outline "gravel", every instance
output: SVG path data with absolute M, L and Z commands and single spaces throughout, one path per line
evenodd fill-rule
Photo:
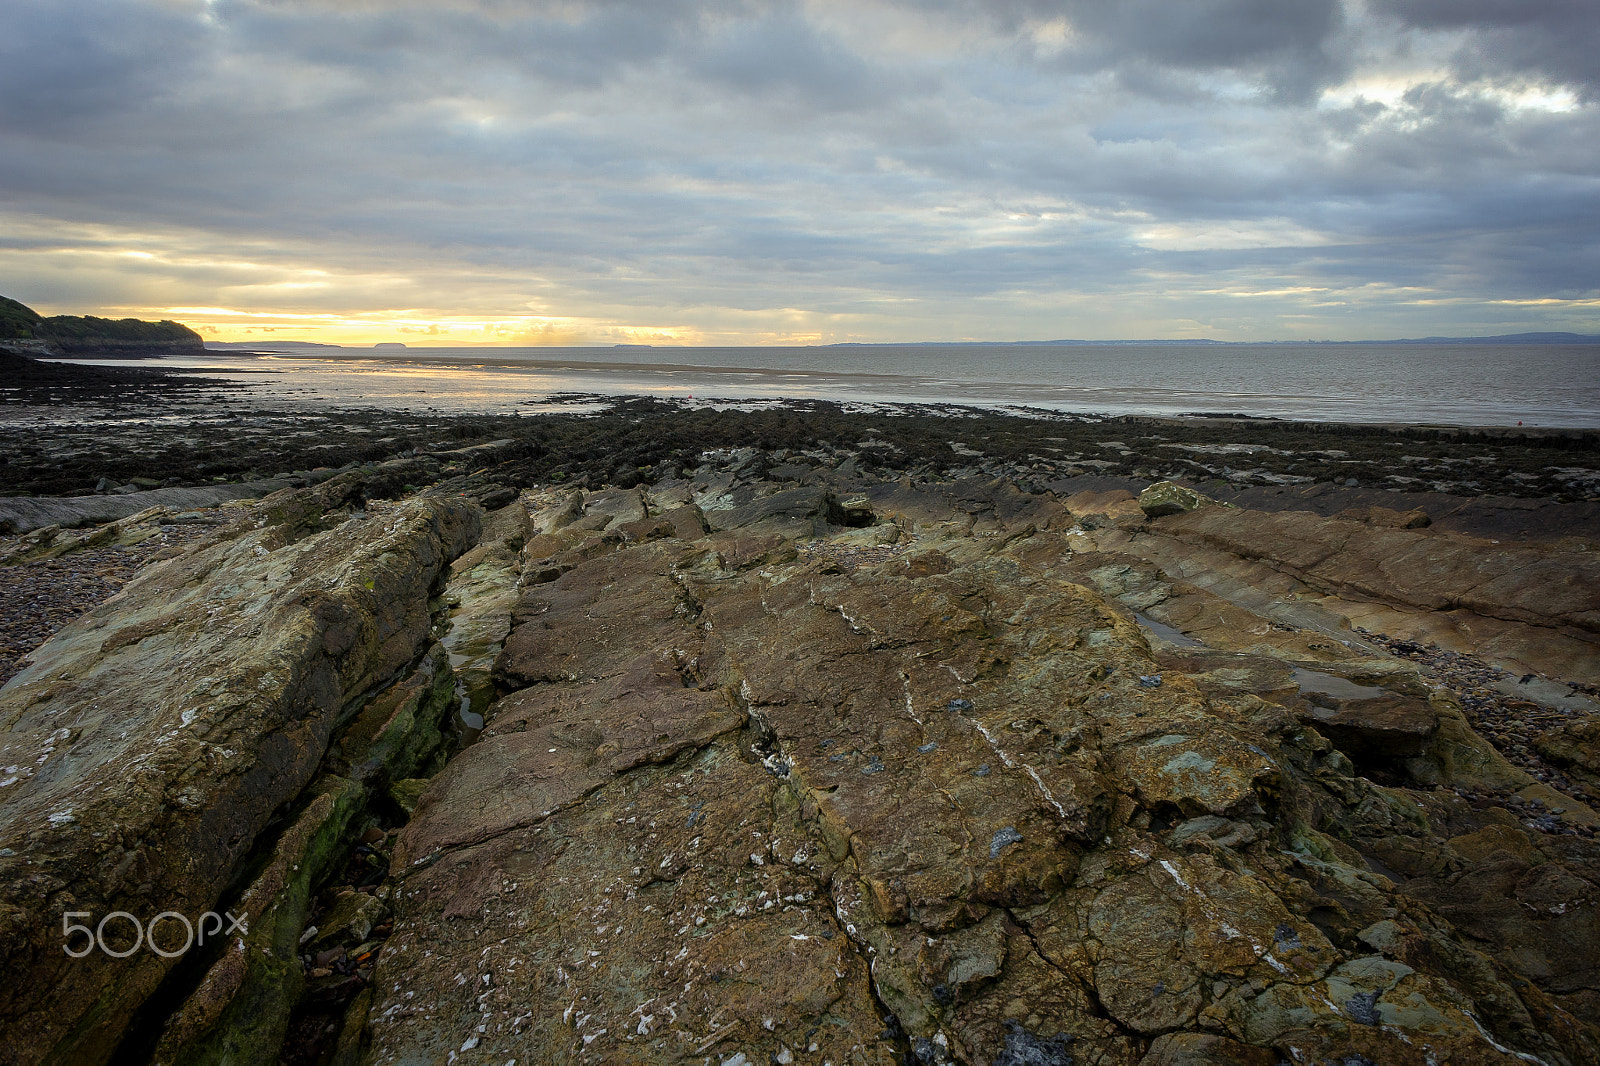
M 1583 716 L 1584 712 L 1563 710 L 1512 696 L 1493 688 L 1495 682 L 1516 677 L 1471 655 L 1444 650 L 1436 646 L 1358 630 L 1365 638 L 1386 648 L 1390 653 L 1416 663 L 1426 675 L 1450 690 L 1457 698 L 1473 730 L 1491 743 L 1508 761 L 1549 787 L 1589 805 L 1600 807 L 1600 797 L 1542 757 L 1534 745 L 1538 736 L 1549 729 Z M 1525 801 L 1515 796 L 1481 794 L 1456 790 L 1476 806 L 1505 806 L 1514 808 L 1527 828 L 1541 832 L 1595 836 L 1594 826 L 1575 826 L 1551 814 L 1540 801 Z
M 85 549 L 49 559 L 0 566 L 0 655 L 0 686 L 27 666 L 23 659 L 67 623 L 119 592 L 156 553 L 196 540 L 210 532 L 207 527 L 165 526 L 162 531 L 134 546 Z

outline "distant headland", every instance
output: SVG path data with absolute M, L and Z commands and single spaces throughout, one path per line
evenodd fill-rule
M 22 303 L 0 296 L 0 346 L 21 354 L 113 358 L 138 358 L 150 356 L 203 353 L 206 348 L 200 334 L 176 321 L 151 322 L 135 319 L 112 320 L 91 316 L 42 316 Z

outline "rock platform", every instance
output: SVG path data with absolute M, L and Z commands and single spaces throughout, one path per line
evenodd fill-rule
M 736 455 L 630 488 L 455 492 L 373 470 L 271 495 L 56 635 L 0 694 L 7 781 L 0 791 L 0 951 L 16 980 L 0 1002 L 0 1061 L 455 1063 L 557 1062 L 1103 1064 L 1600 1063 L 1600 846 L 1594 842 L 1600 575 L 1589 551 L 1499 544 L 1400 515 L 1251 511 L 1184 491 L 1035 493 L 1004 477 L 929 481 L 781 471 Z M 252 918 L 209 955 L 62 953 L 62 914 L 229 909 Z M 1542 717 L 1539 777 L 1485 725 L 1493 709 L 1521 698 Z

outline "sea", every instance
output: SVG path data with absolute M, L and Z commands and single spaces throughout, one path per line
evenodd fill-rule
M 1213 344 L 1081 344 L 859 345 L 792 347 L 378 347 L 310 347 L 255 353 L 219 348 L 198 356 L 145 361 L 254 384 L 248 401 L 259 406 L 327 409 L 369 407 L 458 414 L 523 412 L 601 406 L 607 396 L 644 395 L 691 403 L 749 406 L 782 399 L 827 400 L 854 406 L 945 405 L 1115 415 L 1236 414 L 1294 420 L 1470 426 L 1600 428 L 1600 344 L 1397 343 Z

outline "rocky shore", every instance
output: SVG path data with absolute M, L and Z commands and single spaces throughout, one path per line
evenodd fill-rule
M 1596 441 L 1583 435 L 1489 436 L 1204 420 L 1019 419 L 978 412 L 861 413 L 802 403 L 741 412 L 626 401 L 605 415 L 461 420 L 372 412 L 309 416 L 247 409 L 91 429 L 68 420 L 6 428 L 0 583 L 27 608 L 0 638 L 22 661 L 0 694 L 0 951 L 12 980 L 0 995 L 0 1062 L 589 1062 L 1086 1064 L 1600 1062 L 1600 815 L 1600 555 L 1594 554 Z M 209 913 L 242 920 L 185 944 L 184 927 Z M 153 496 L 201 485 L 226 494 L 198 504 Z

